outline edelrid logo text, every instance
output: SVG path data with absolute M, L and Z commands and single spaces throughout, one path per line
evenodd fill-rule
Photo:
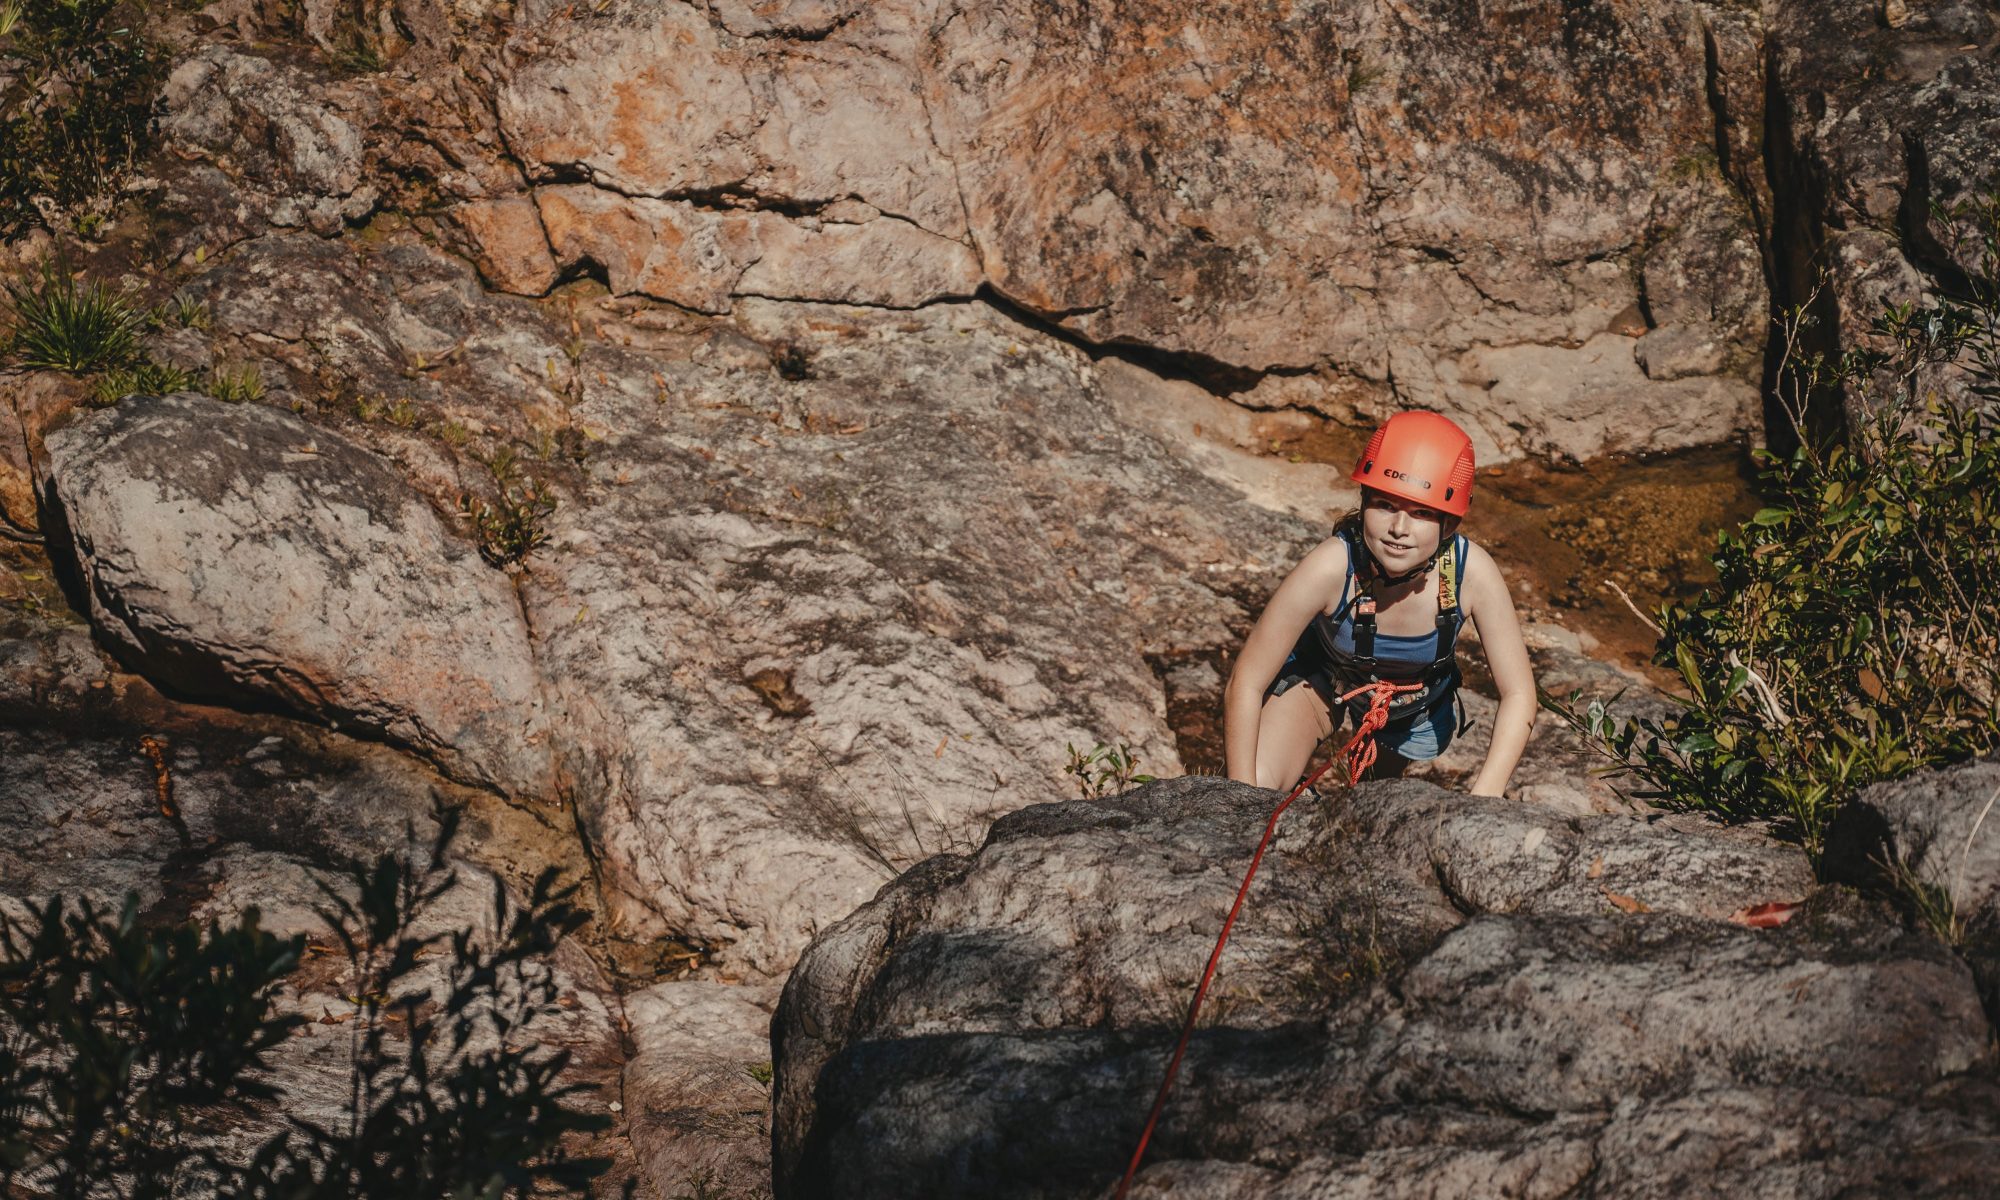
M 1383 474 L 1388 477 L 1417 485 L 1422 488 L 1427 490 L 1432 487 L 1431 481 L 1427 480 L 1414 478 L 1403 472 L 1392 468 L 1384 468 Z

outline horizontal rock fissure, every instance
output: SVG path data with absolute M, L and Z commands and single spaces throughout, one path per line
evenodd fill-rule
M 1103 305 L 1046 313 L 1010 298 L 989 283 L 983 284 L 974 297 L 1048 336 L 1080 349 L 1093 359 L 1111 357 L 1134 364 L 1164 378 L 1192 383 L 1224 397 L 1253 388 L 1270 372 L 1242 367 L 1195 352 L 1169 350 L 1130 341 L 1097 342 L 1060 323 L 1067 318 L 1103 310 Z

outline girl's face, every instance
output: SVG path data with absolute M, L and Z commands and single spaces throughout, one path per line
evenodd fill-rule
M 1429 560 L 1437 551 L 1451 517 L 1421 504 L 1363 487 L 1362 534 L 1367 548 L 1389 575 L 1401 575 Z

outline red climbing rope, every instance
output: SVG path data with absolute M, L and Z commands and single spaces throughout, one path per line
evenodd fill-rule
M 1210 985 L 1231 930 L 1244 903 L 1255 874 L 1284 811 L 1305 790 L 1338 761 L 1347 763 L 1350 787 L 1359 782 L 1360 777 L 1378 758 L 1373 735 L 1387 725 L 1389 701 L 1396 693 L 1421 689 L 1421 683 L 1399 684 L 1380 680 L 1360 686 L 1340 697 L 1336 703 L 1343 704 L 1354 697 L 1370 694 L 1370 707 L 1343 749 L 1307 777 L 1273 810 L 1198 985 L 1185 1024 L 1141 1136 L 1115 1195 L 1115 1200 L 1124 1200 L 1165 1104 L 1196 1023 L 1200 1007 Z

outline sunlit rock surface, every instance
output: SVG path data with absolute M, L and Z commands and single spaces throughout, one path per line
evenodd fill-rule
M 333 723 L 350 723 L 419 751 L 458 777 L 516 795 L 545 795 L 551 778 L 539 683 L 513 585 L 446 526 L 392 466 L 337 434 L 267 406 L 228 404 L 193 392 L 164 397 L 135 397 L 49 433 L 42 488 L 57 555 L 72 563 L 94 624 L 136 670 L 193 695 L 274 704 Z

